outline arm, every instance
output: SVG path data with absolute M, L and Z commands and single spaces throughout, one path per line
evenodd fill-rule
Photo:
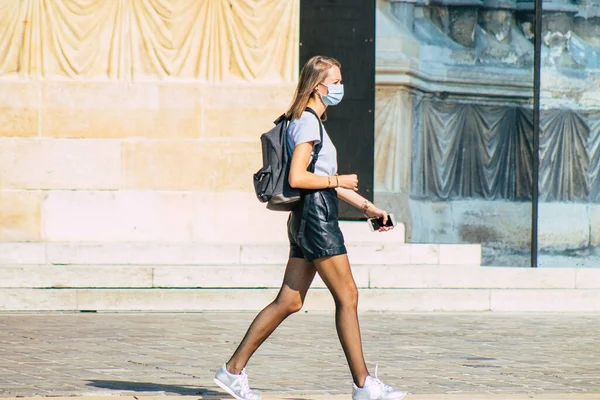
M 294 150 L 290 167 L 289 180 L 290 186 L 294 188 L 309 189 L 321 189 L 329 187 L 335 187 L 336 183 L 335 179 L 331 183 L 331 177 L 323 176 L 319 176 L 311 172 L 307 171 L 314 142 L 305 142 L 297 145 Z
M 302 189 L 307 189 L 344 188 L 349 191 L 357 191 L 358 180 L 356 175 L 324 176 L 320 176 L 308 171 L 307 171 L 314 142 L 307 142 L 296 145 L 292 158 L 288 180 L 291 187 Z
M 385 210 L 380 209 L 363 197 L 356 192 L 341 187 L 336 189 L 339 198 L 351 205 L 359 209 L 364 212 L 366 216 L 370 218 L 377 217 L 383 217 L 384 221 L 384 225 L 387 222 L 388 214 Z M 393 228 L 387 227 L 383 227 L 379 230 L 388 230 Z

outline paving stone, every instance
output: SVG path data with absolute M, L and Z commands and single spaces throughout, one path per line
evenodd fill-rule
M 365 356 L 372 374 L 379 361 L 379 375 L 385 382 L 412 392 L 408 399 L 526 399 L 600 398 L 600 347 L 596 344 L 600 333 L 599 314 L 505 313 L 372 313 L 360 314 Z M 176 395 L 215 399 L 227 398 L 212 380 L 213 375 L 235 348 L 255 314 L 235 312 L 209 313 L 58 313 L 0 314 L 0 397 L 33 396 L 127 395 L 146 396 Z M 263 391 L 266 399 L 347 399 L 351 390 L 351 379 L 335 330 L 333 313 L 298 313 L 287 320 L 256 353 L 248 367 L 251 386 Z

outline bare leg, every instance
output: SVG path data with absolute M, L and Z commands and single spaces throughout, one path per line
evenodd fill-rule
M 358 291 L 350 267 L 347 255 L 339 255 L 337 256 L 326 257 L 313 261 L 320 276 L 332 294 L 336 305 L 336 324 L 337 332 L 349 366 L 354 381 L 357 386 L 362 387 L 366 378 L 369 374 L 364 360 L 357 312 L 358 298 Z
M 251 356 L 279 325 L 291 314 L 300 310 L 302 306 L 307 292 L 314 278 L 316 270 L 313 264 L 299 258 L 290 258 L 287 265 L 282 286 L 276 299 L 259 313 L 250 326 L 244 338 L 227 364 L 227 369 L 230 373 L 239 374 L 246 365 Z

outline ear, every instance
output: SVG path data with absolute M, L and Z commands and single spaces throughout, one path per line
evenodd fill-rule
M 315 89 L 316 92 L 322 95 L 323 95 L 327 94 L 327 90 L 324 94 L 320 89 L 320 87 L 325 85 L 318 84 L 316 88 Z

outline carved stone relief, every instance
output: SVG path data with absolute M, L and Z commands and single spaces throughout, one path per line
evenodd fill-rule
M 534 15 L 533 2 L 529 0 L 489 0 L 482 2 L 475 0 L 390 0 L 391 8 L 401 8 L 404 2 L 415 3 L 413 32 L 423 43 L 454 49 L 451 62 L 464 64 L 481 63 L 511 64 L 518 66 L 531 66 L 533 62 L 533 25 Z M 544 1 L 543 25 L 543 61 L 545 65 L 569 68 L 595 67 L 600 66 L 600 3 L 596 0 L 579 1 L 573 0 Z
M 86 79 L 141 80 L 161 78 L 179 78 L 212 81 L 260 81 L 293 82 L 297 79 L 299 29 L 299 0 L 264 0 L 258 1 L 236 0 L 54 0 L 3 0 L 0 4 L 0 75 L 33 79 L 82 78 Z

